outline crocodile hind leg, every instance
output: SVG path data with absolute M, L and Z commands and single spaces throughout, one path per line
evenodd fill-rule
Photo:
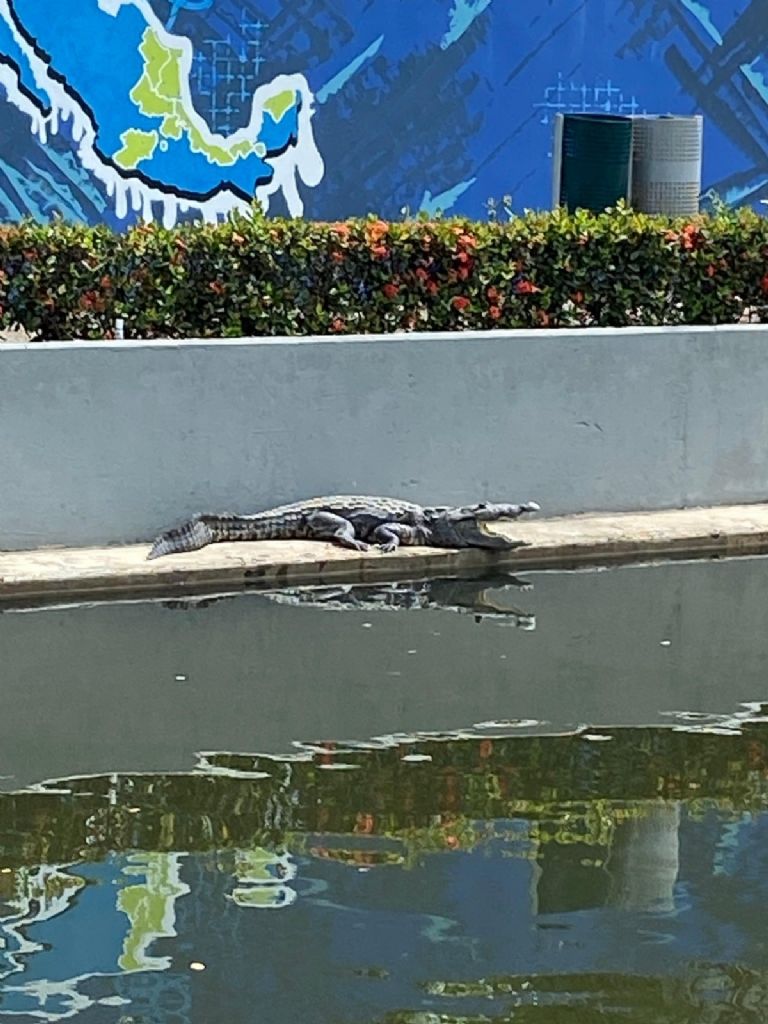
M 332 541 L 343 547 L 361 551 L 369 550 L 369 545 L 358 539 L 355 535 L 354 525 L 348 520 L 332 513 L 324 512 L 316 512 L 309 516 L 306 521 L 307 538 Z

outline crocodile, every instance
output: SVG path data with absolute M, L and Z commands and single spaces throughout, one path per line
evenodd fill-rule
M 287 539 L 311 539 L 331 541 L 343 547 L 364 551 L 376 544 L 384 552 L 392 551 L 402 544 L 450 548 L 478 547 L 509 550 L 526 543 L 487 533 L 483 524 L 502 519 L 515 519 L 526 513 L 538 511 L 539 507 L 534 501 L 521 504 L 485 502 L 463 506 L 424 506 L 400 499 L 366 496 L 326 496 L 280 506 L 249 515 L 220 514 L 216 515 L 201 514 L 157 537 L 148 555 L 150 560 L 169 554 L 198 550 L 214 542 Z

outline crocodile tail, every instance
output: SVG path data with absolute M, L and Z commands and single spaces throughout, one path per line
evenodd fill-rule
M 196 519 L 162 534 L 156 538 L 147 557 L 149 561 L 168 554 L 198 550 L 213 542 L 216 538 L 210 526 L 201 519 Z

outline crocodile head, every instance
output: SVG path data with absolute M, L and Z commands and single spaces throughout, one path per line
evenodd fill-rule
M 487 532 L 485 528 L 485 523 L 506 519 L 516 519 L 526 513 L 538 511 L 540 506 L 534 501 L 521 504 L 493 503 L 481 503 L 451 508 L 427 509 L 425 513 L 433 544 L 455 548 L 477 547 L 501 550 L 509 550 L 526 545 L 524 541 L 513 540 Z

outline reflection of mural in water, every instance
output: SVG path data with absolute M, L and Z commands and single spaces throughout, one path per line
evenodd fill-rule
M 499 0 L 199 0 L 0 0 L 0 154 L 0 217 L 49 217 L 56 211 L 75 219 L 125 224 L 146 215 L 172 222 L 192 210 L 215 218 L 256 193 L 271 210 L 326 219 L 375 210 L 387 216 L 441 210 L 485 216 L 487 199 L 511 194 L 517 208 L 548 205 L 552 115 L 561 111 L 705 113 L 705 184 L 734 202 L 753 201 L 768 194 L 768 91 L 765 46 L 768 29 L 762 0 L 546 0 L 526 7 Z
M 148 852 L 109 857 L 96 864 L 45 866 L 37 870 L 7 871 L 7 890 L 0 905 L 0 949 L 0 977 L 3 981 L 0 1013 L 29 1014 L 37 1007 L 44 1007 L 46 1019 L 59 1020 L 97 1004 L 111 1007 L 128 1001 L 113 994 L 96 998 L 88 989 L 98 979 L 131 972 L 166 971 L 171 965 L 170 958 L 151 954 L 150 947 L 160 939 L 175 936 L 175 900 L 190 888 L 179 880 L 179 855 L 162 852 Z M 75 908 L 83 927 L 93 929 L 98 941 L 83 940 L 71 945 L 67 913 Z M 1 913 L 3 901 L 10 913 Z
M 683 1021 L 706 1006 L 725 1011 L 736 996 L 765 1009 L 768 987 L 759 966 L 766 925 L 755 907 L 765 899 L 768 780 L 767 725 L 757 708 L 691 725 L 681 716 L 667 728 L 582 730 L 560 735 L 524 735 L 531 723 L 487 723 L 453 734 L 385 736 L 358 743 L 303 743 L 288 757 L 217 753 L 201 755 L 195 772 L 70 778 L 0 797 L 0 1017 L 99 1020 L 110 1006 L 125 1020 L 204 1020 L 207 1005 L 237 1024 L 265 997 L 275 1022 L 304 1019 L 303 998 L 329 1008 L 323 1019 L 422 1022 L 426 1012 L 451 1014 L 450 1020 L 508 1020 L 515 1007 L 612 1007 L 619 1016 L 654 1011 L 653 1021 Z M 706 1020 L 750 1021 L 758 1017 L 713 1015 Z M 299 953 L 302 985 L 291 983 Z M 359 1019 L 348 1015 L 355 1006 L 366 1008 Z

